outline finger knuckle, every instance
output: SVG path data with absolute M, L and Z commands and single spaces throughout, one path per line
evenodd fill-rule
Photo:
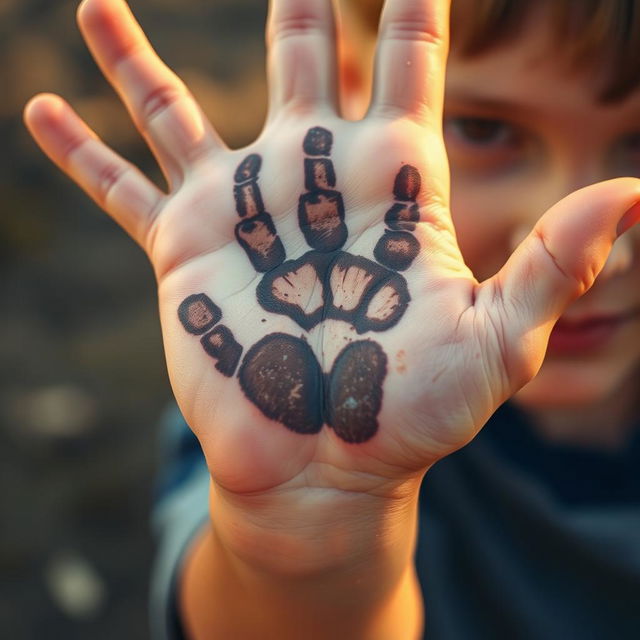
M 435 29 L 427 25 L 421 25 L 419 21 L 406 18 L 392 21 L 387 24 L 385 30 L 385 39 L 416 42 L 420 42 L 438 48 L 443 48 L 445 44 L 444 36 L 438 33 Z
M 184 90 L 178 86 L 172 85 L 163 85 L 154 89 L 144 97 L 141 107 L 142 116 L 145 122 L 150 122 L 167 110 L 184 96 Z
M 83 147 L 87 141 L 87 138 L 74 137 L 68 141 L 62 153 L 63 162 L 68 166 L 72 159 Z
M 307 37 L 311 35 L 324 35 L 326 31 L 324 20 L 317 16 L 303 15 L 291 15 L 289 16 L 284 16 L 277 21 L 272 30 L 270 36 L 270 40 L 274 43 L 297 37 Z
M 100 201 L 103 206 L 106 206 L 118 186 L 121 182 L 125 174 L 129 171 L 129 167 L 124 167 L 113 164 L 106 164 L 100 171 L 98 177 L 98 192 Z
M 594 266 L 590 264 L 584 265 L 584 268 L 576 269 L 572 269 L 562 264 L 560 259 L 552 248 L 549 240 L 545 234 L 541 229 L 537 228 L 533 231 L 543 251 L 552 263 L 556 272 L 574 288 L 576 295 L 581 295 L 589 289 L 595 280 L 596 274 L 596 270 Z

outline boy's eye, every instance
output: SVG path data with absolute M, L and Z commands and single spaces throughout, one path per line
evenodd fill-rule
M 465 116 L 445 116 L 443 134 L 452 170 L 464 170 L 483 177 L 502 175 L 513 170 L 522 162 L 531 143 L 530 137 L 518 127 L 500 119 Z
M 457 117 L 453 118 L 448 118 L 445 122 L 445 135 L 450 138 L 452 137 L 460 143 L 467 144 L 479 147 L 493 147 L 501 145 L 507 145 L 514 141 L 515 133 L 510 125 L 500 120 L 484 118 L 466 117 Z

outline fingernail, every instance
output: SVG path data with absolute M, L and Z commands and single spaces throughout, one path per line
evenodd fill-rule
M 640 201 L 631 207 L 624 215 L 619 222 L 616 230 L 618 237 L 624 233 L 629 229 L 640 221 Z

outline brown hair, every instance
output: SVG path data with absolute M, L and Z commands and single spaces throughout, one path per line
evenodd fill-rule
M 547 0 L 543 6 L 550 12 L 552 20 L 551 28 L 557 42 L 562 43 L 563 54 L 573 69 L 582 69 L 594 65 L 604 74 L 599 97 L 602 102 L 614 102 L 624 98 L 640 85 L 640 3 L 636 0 Z M 516 38 L 533 11 L 543 5 L 541 0 L 452 0 L 452 43 L 463 56 L 475 56 Z M 370 29 L 376 30 L 383 0 L 348 0 Z

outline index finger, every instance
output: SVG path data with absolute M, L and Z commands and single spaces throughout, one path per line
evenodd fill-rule
M 446 59 L 448 53 L 450 0 L 387 0 L 382 13 L 375 63 L 373 97 L 369 113 L 386 117 L 411 117 L 419 121 L 441 123 Z

